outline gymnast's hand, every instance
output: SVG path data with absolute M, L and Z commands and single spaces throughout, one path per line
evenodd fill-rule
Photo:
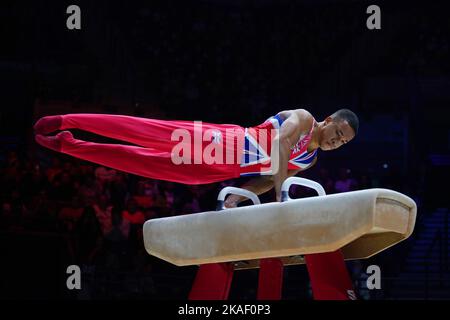
M 240 202 L 240 198 L 239 198 L 234 195 L 230 195 L 226 200 L 224 203 L 225 208 L 233 208 L 237 207 L 239 202 Z

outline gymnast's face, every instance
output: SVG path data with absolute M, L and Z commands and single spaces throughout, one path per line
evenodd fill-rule
M 336 149 L 352 140 L 355 135 L 353 130 L 350 126 L 346 120 L 331 119 L 331 117 L 327 117 L 324 121 L 321 127 L 319 141 L 319 145 L 321 149 L 325 151 L 332 150 Z

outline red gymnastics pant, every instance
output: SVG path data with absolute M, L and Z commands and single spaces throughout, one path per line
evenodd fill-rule
M 79 140 L 67 135 L 63 135 L 60 152 L 115 169 L 145 177 L 187 184 L 205 184 L 240 177 L 240 158 L 242 154 L 241 144 L 236 141 L 231 145 L 236 155 L 234 161 L 230 164 L 225 163 L 221 164 L 208 164 L 203 161 L 199 164 L 189 163 L 174 164 L 171 157 L 174 146 L 178 144 L 179 140 L 175 141 L 171 139 L 173 131 L 180 128 L 194 137 L 194 131 L 198 132 L 198 122 L 190 121 L 176 121 L 160 120 L 119 115 L 97 114 L 68 114 L 62 116 L 60 130 L 75 128 L 91 132 L 100 135 L 128 142 L 135 145 L 111 144 L 97 143 Z M 224 144 L 230 139 L 229 131 L 233 130 L 244 133 L 244 129 L 238 125 L 201 123 L 201 134 L 210 129 L 220 133 L 219 143 Z M 204 141 L 201 148 L 203 149 L 212 142 Z M 239 139 L 243 139 L 240 135 Z

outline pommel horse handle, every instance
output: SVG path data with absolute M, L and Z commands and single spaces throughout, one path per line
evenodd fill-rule
M 260 200 L 256 194 L 248 190 L 240 188 L 234 187 L 224 187 L 220 192 L 217 199 L 217 203 L 216 210 L 218 211 L 226 209 L 224 205 L 225 199 L 228 194 L 234 194 L 238 195 L 243 196 L 251 200 L 252 200 L 253 204 L 261 204 Z
M 281 188 L 282 202 L 292 200 L 289 196 L 289 190 L 290 188 L 293 184 L 308 187 L 313 189 L 316 190 L 319 196 L 323 196 L 327 194 L 326 193 L 323 187 L 318 183 L 314 181 L 305 178 L 297 177 L 288 177 L 283 183 Z

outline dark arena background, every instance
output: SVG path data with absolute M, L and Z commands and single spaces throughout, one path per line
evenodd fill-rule
M 317 165 L 298 175 L 320 182 L 329 194 L 371 188 L 388 188 L 410 196 L 418 204 L 415 230 L 408 239 L 368 259 L 346 261 L 358 298 L 363 300 L 450 299 L 449 246 L 449 199 L 450 133 L 449 129 L 450 75 L 449 43 L 450 20 L 446 1 L 410 1 L 278 0 L 243 1 L 233 0 L 144 1 L 7 1 L 0 3 L 1 20 L 0 87 L 2 102 L 0 110 L 0 203 L 0 298 L 8 299 L 102 300 L 106 299 L 187 300 L 198 266 L 178 267 L 148 254 L 143 245 L 142 225 L 146 220 L 215 210 L 217 193 L 225 186 L 240 186 L 245 178 L 194 186 L 149 179 L 81 160 L 42 147 L 34 141 L 33 124 L 42 116 L 73 113 L 102 113 L 175 120 L 200 120 L 213 123 L 232 123 L 247 127 L 257 125 L 281 110 L 306 108 L 319 122 L 339 108 L 350 108 L 360 117 L 360 132 L 352 142 L 333 152 L 319 152 Z M 313 300 L 305 265 L 285 266 L 282 298 L 288 300 Z M 255 300 L 259 270 L 236 271 L 229 299 Z M 69 265 L 80 266 L 83 288 L 70 291 L 66 285 Z M 81 13 L 81 29 L 68 29 L 66 8 L 73 4 L 79 6 Z M 368 29 L 366 8 L 373 4 L 379 6 L 381 13 L 381 29 Z M 372 264 L 381 268 L 381 288 L 369 290 L 367 268 Z M 74 129 L 76 137 L 110 143 L 116 141 Z M 111 211 L 116 219 L 113 231 L 104 231 L 102 219 L 111 219 Z M 294 189 L 295 198 L 315 195 L 306 189 Z M 272 190 L 260 198 L 264 202 L 275 201 Z M 127 229 L 120 227 L 127 220 Z

